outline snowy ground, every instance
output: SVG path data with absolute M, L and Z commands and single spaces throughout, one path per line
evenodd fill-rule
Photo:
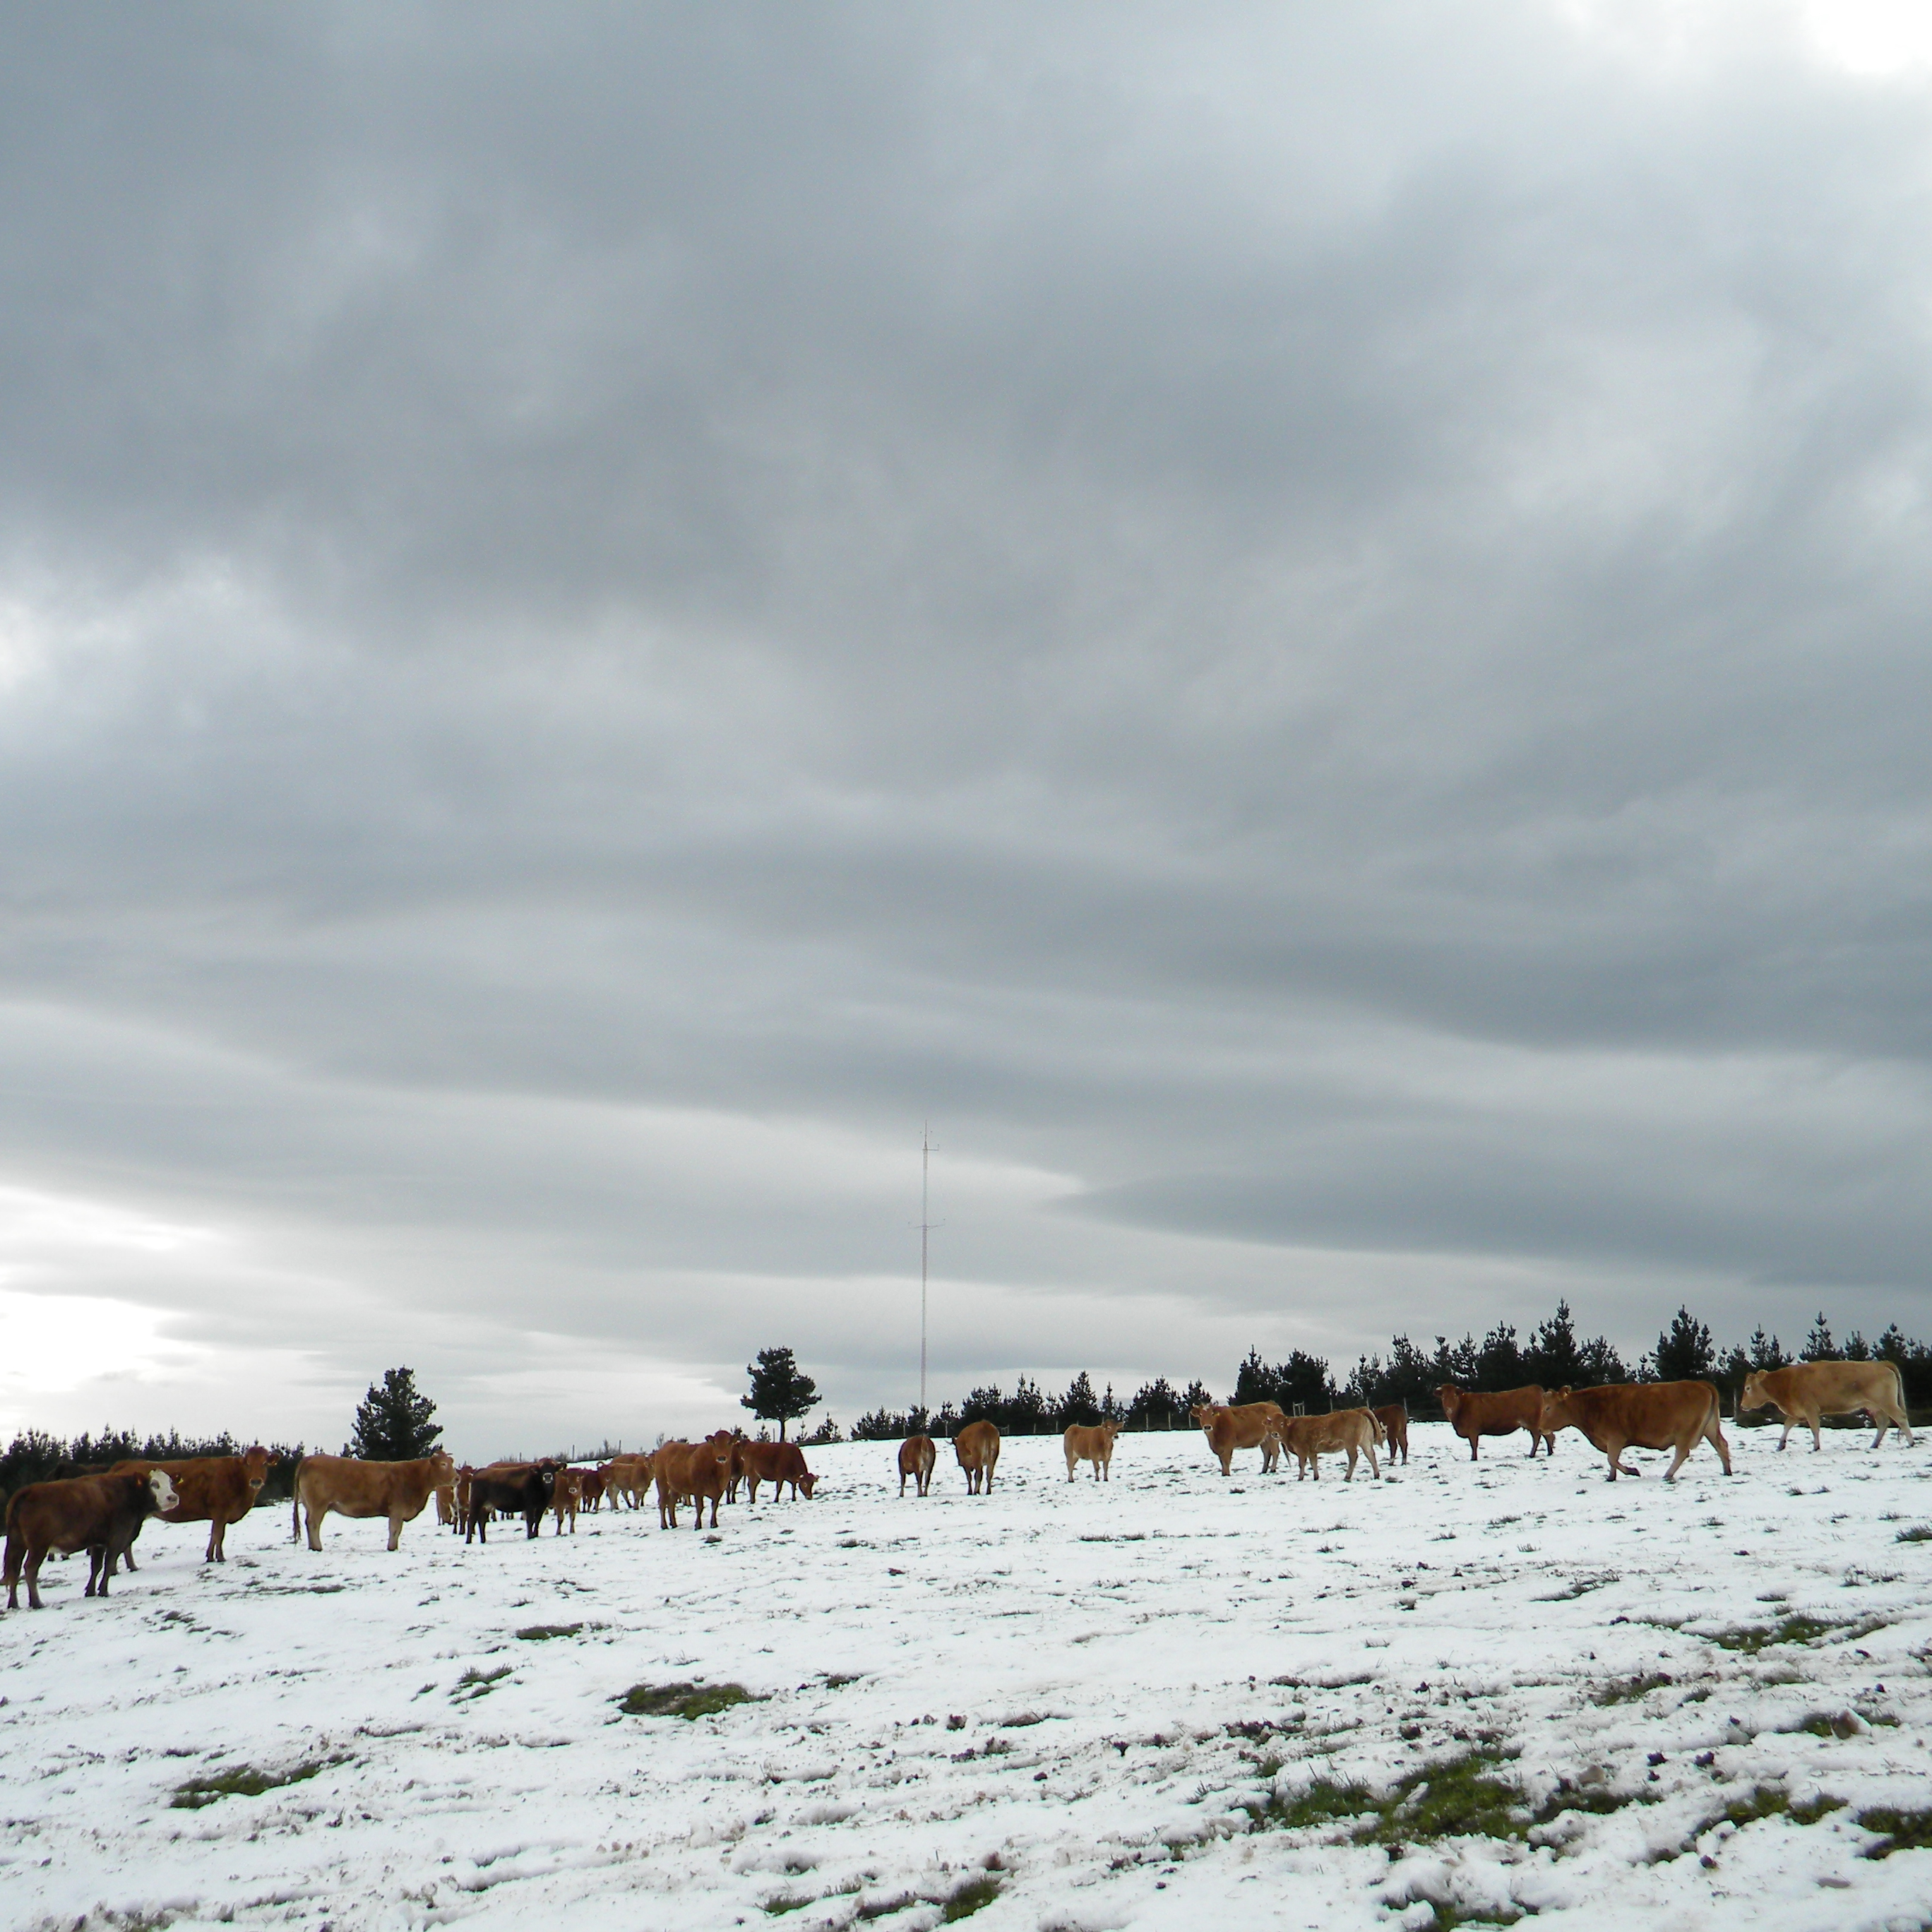
M 380 1524 L 328 1522 L 325 1554 L 293 1546 L 279 1509 L 232 1530 L 225 1568 L 198 1563 L 204 1530 L 147 1528 L 140 1571 L 104 1604 L 80 1600 L 84 1562 L 48 1564 L 46 1612 L 0 1618 L 0 1921 L 13 1926 L 568 1924 L 574 1932 L 763 1924 L 924 1928 L 984 1900 L 976 1928 L 1305 1927 L 1411 1928 L 1534 1914 L 1567 1927 L 1855 1928 L 1932 1925 L 1932 1850 L 1881 1848 L 1859 1814 L 1932 1807 L 1932 1454 L 1833 1433 L 1820 1456 L 1745 1432 L 1730 1481 L 1702 1448 L 1679 1483 L 1603 1481 L 1604 1462 L 1568 1434 L 1553 1464 L 1492 1445 L 1475 1468 L 1441 1426 L 1415 1428 L 1414 1460 L 1382 1484 L 1219 1475 L 1196 1434 L 1124 1438 L 1111 1486 L 1066 1485 L 1054 1441 L 1010 1442 L 990 1499 L 969 1499 L 946 1450 L 929 1500 L 897 1499 L 890 1444 L 812 1451 L 825 1479 L 817 1502 L 726 1509 L 717 1538 L 659 1532 L 654 1514 L 586 1517 L 577 1537 L 464 1549 L 422 1518 L 389 1556 Z M 620 1712 L 634 1684 L 738 1684 L 754 1700 L 696 1720 Z M 278 1777 L 321 1766 L 296 1781 L 182 1807 L 182 1786 L 243 1771 Z

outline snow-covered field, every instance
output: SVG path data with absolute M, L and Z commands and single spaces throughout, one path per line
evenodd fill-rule
M 1678 1483 L 1604 1481 L 1604 1462 L 1568 1434 L 1552 1464 L 1495 1444 L 1476 1468 L 1442 1426 L 1416 1426 L 1413 1461 L 1384 1484 L 1262 1477 L 1250 1454 L 1224 1484 L 1197 1434 L 1124 1438 L 1111 1485 L 1066 1484 L 1056 1441 L 1009 1442 L 991 1498 L 970 1500 L 946 1448 L 929 1499 L 897 1498 L 892 1444 L 815 1450 L 818 1499 L 725 1509 L 717 1538 L 658 1532 L 654 1514 L 586 1517 L 576 1537 L 464 1549 L 424 1516 L 389 1556 L 380 1524 L 329 1522 L 322 1556 L 290 1544 L 286 1510 L 262 1510 L 230 1532 L 226 1568 L 200 1564 L 204 1529 L 146 1529 L 140 1570 L 104 1604 L 81 1600 L 84 1561 L 47 1565 L 45 1612 L 0 1618 L 0 1917 L 10 1927 L 285 1923 L 352 1929 L 447 1923 L 624 1928 L 934 1924 L 980 1905 L 975 1928 L 1420 1926 L 1534 1914 L 1568 1927 L 1854 1928 L 1932 1924 L 1932 1850 L 1881 1847 L 1859 1814 L 1932 1807 L 1932 1454 L 1843 1432 L 1779 1456 L 1774 1431 L 1734 1432 L 1736 1478 L 1701 1448 Z M 697 1719 L 621 1712 L 632 1686 L 740 1684 L 751 1700 Z M 297 1780 L 182 1806 L 181 1787 L 244 1771 Z

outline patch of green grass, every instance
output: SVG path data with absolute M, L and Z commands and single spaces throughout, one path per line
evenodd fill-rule
M 859 1674 L 825 1673 L 821 1680 L 827 1689 L 840 1689 L 860 1681 Z
M 1702 1828 L 1708 1829 L 1711 1824 L 1726 1821 L 1738 1827 L 1771 1817 L 1784 1816 L 1801 1825 L 1813 1824 L 1844 1806 L 1845 1801 L 1820 1794 L 1817 1798 L 1793 1804 L 1787 1791 L 1779 1786 L 1760 1785 L 1748 1796 L 1732 1800 Z
M 638 1684 L 616 1702 L 625 1714 L 675 1717 L 690 1720 L 716 1714 L 746 1702 L 760 1701 L 736 1682 L 706 1685 L 691 1682 L 676 1682 L 656 1685 Z
M 170 1800 L 171 1808 L 198 1809 L 228 1796 L 254 1796 L 314 1778 L 322 1770 L 348 1760 L 339 1755 L 307 1762 L 283 1772 L 272 1772 L 246 1765 L 238 1766 L 203 1777 L 191 1778 L 177 1787 Z
M 1717 1633 L 1709 1639 L 1722 1648 L 1746 1654 L 1753 1654 L 1776 1645 L 1808 1643 L 1830 1633 L 1836 1626 L 1805 1614 L 1795 1613 L 1783 1618 L 1777 1625 L 1742 1627 Z
M 472 1701 L 490 1694 L 499 1682 L 511 1676 L 511 1666 L 507 1665 L 484 1673 L 473 1666 L 466 1669 L 452 1690 L 452 1697 L 463 1701 Z
M 581 1633 L 585 1626 L 580 1622 L 569 1624 L 535 1624 L 518 1629 L 514 1634 L 520 1641 L 544 1641 L 554 1639 L 572 1637 Z
M 1594 1694 L 1592 1701 L 1599 1706 L 1606 1706 L 1640 1701 L 1654 1690 L 1670 1686 L 1673 1679 L 1666 1673 L 1650 1672 L 1613 1681 Z
M 1848 1712 L 1835 1713 L 1811 1712 L 1794 1728 L 1798 1731 L 1821 1738 L 1835 1738 L 1841 1740 L 1856 1736 L 1863 1726 L 1860 1720 Z
M 1001 1885 L 998 1877 L 988 1872 L 965 1880 L 941 1902 L 941 1922 L 950 1924 L 967 1918 L 992 1903 L 998 1895 Z
M 1882 1859 L 1899 1850 L 1932 1848 L 1932 1810 L 1904 1810 L 1891 1808 L 1873 1808 L 1857 1813 L 1855 1822 L 1863 1829 L 1880 1835 L 1881 1842 L 1864 1853 L 1868 1858 Z
M 1462 1835 L 1521 1838 L 1533 1820 L 1517 1786 L 1492 1774 L 1501 1760 L 1493 1751 L 1478 1749 L 1420 1768 L 1381 1796 L 1359 1784 L 1321 1779 L 1292 1797 L 1276 1796 L 1247 1808 L 1256 1825 L 1297 1830 L 1349 1822 L 1354 1842 L 1391 1846 Z

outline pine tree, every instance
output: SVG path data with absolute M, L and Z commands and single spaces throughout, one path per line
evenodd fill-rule
M 351 1439 L 343 1452 L 346 1456 L 375 1461 L 411 1461 L 429 1456 L 443 1430 L 430 1420 L 436 1409 L 436 1403 L 417 1391 L 412 1370 L 405 1366 L 386 1370 L 380 1388 L 372 1383 L 356 1414 Z
M 1681 1304 L 1668 1330 L 1660 1334 L 1653 1364 L 1654 1378 L 1660 1382 L 1708 1379 L 1714 1373 L 1716 1362 L 1709 1328 L 1696 1321 Z
M 1523 1362 L 1514 1325 L 1499 1322 L 1485 1338 L 1477 1357 L 1477 1386 L 1483 1390 L 1498 1390 L 1520 1387 L 1525 1380 Z
M 1840 1353 L 1834 1340 L 1824 1312 L 1821 1310 L 1808 1338 L 1801 1359 L 1805 1361 L 1841 1359 Z
M 801 1418 L 820 1402 L 815 1382 L 798 1370 L 793 1351 L 788 1347 L 761 1349 L 754 1364 L 746 1365 L 752 1387 L 740 1403 L 761 1419 L 777 1420 L 780 1426 L 780 1441 L 784 1441 L 787 1423 Z
M 1583 1379 L 1583 1359 L 1576 1337 L 1570 1306 L 1566 1298 L 1560 1299 L 1554 1314 L 1533 1331 L 1522 1361 L 1527 1378 L 1550 1390 L 1582 1385 Z
M 1060 1429 L 1076 1424 L 1092 1426 L 1101 1420 L 1101 1411 L 1094 1395 L 1089 1373 L 1083 1370 L 1073 1380 L 1057 1407 L 1054 1419 Z
M 1759 1370 L 1773 1370 L 1787 1366 L 1791 1360 L 1782 1348 L 1779 1339 L 1774 1334 L 1767 1338 L 1761 1322 L 1754 1330 L 1748 1345 L 1750 1368 Z

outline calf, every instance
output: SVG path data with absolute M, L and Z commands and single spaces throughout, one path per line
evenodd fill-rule
M 936 1461 L 936 1450 L 930 1436 L 922 1433 L 910 1436 L 900 1445 L 898 1454 L 898 1466 L 902 1498 L 908 1476 L 914 1480 L 916 1496 L 927 1496 Z
M 1708 1441 L 1718 1451 L 1726 1476 L 1732 1474 L 1728 1444 L 1721 1432 L 1718 1390 L 1706 1381 L 1689 1381 L 1658 1384 L 1612 1384 L 1574 1390 L 1568 1388 L 1545 1397 L 1540 1424 L 1546 1435 L 1574 1426 L 1609 1458 L 1610 1481 L 1620 1474 L 1636 1478 L 1642 1472 L 1622 1462 L 1623 1452 L 1629 1447 L 1675 1450 L 1665 1480 L 1671 1482 L 1699 1441 Z
M 1376 1408 L 1372 1412 L 1384 1433 L 1388 1453 L 1388 1457 L 1393 1466 L 1398 1451 L 1405 1466 L 1408 1457 L 1408 1416 L 1405 1402 L 1400 1402 Z
M 1808 1426 L 1814 1437 L 1814 1454 L 1822 1448 L 1820 1424 L 1823 1417 L 1864 1412 L 1877 1426 L 1873 1448 L 1882 1444 L 1888 1427 L 1896 1427 L 1910 1445 L 1914 1439 L 1906 1414 L 1900 1372 L 1890 1360 L 1864 1362 L 1821 1360 L 1796 1364 L 1772 1370 L 1755 1370 L 1748 1376 L 1738 1405 L 1738 1414 L 1774 1404 L 1785 1419 L 1778 1449 L 1784 1450 L 1793 1426 Z
M 1484 1436 L 1509 1436 L 1520 1429 L 1528 1431 L 1531 1439 L 1530 1456 L 1534 1459 L 1540 1443 L 1553 1456 L 1554 1434 L 1541 1426 L 1544 1392 L 1539 1385 L 1531 1384 L 1503 1392 L 1467 1391 L 1450 1384 L 1440 1386 L 1436 1392 L 1453 1430 L 1469 1443 L 1472 1461 L 1478 1460 L 1479 1438 Z
M 605 1486 L 605 1475 L 602 1468 L 578 1471 L 580 1498 L 580 1507 L 588 1512 L 595 1513 L 601 1509 Z
M 466 1546 L 474 1538 L 487 1544 L 487 1525 L 494 1510 L 523 1515 L 527 1538 L 535 1538 L 539 1533 L 542 1518 L 554 1492 L 557 1474 L 554 1466 L 547 1462 L 521 1466 L 503 1466 L 472 1473 L 464 1535 Z
M 158 1461 L 131 1460 L 115 1464 L 110 1474 L 121 1474 L 160 1469 L 169 1477 L 177 1499 L 173 1507 L 158 1513 L 160 1520 L 172 1524 L 206 1522 L 211 1526 L 203 1562 L 225 1562 L 225 1528 L 243 1518 L 253 1509 L 267 1476 L 270 1458 L 266 1448 L 256 1444 L 238 1456 Z M 130 1572 L 135 1569 L 130 1547 L 124 1558 Z
M 1104 1424 L 1090 1427 L 1071 1424 L 1064 1432 L 1063 1445 L 1069 1483 L 1075 1480 L 1077 1466 L 1082 1460 L 1092 1463 L 1095 1480 L 1110 1480 L 1110 1465 L 1116 1437 L 1120 1430 L 1118 1424 Z
M 308 1547 L 320 1551 L 322 1523 L 331 1511 L 354 1519 L 386 1517 L 389 1525 L 388 1550 L 398 1550 L 403 1526 L 422 1513 L 434 1490 L 453 1481 L 455 1466 L 448 1453 L 438 1449 L 425 1458 L 395 1462 L 315 1454 L 305 1456 L 297 1467 L 292 1486 L 294 1540 L 300 1540 L 306 1514 Z
M 989 1493 L 1000 1451 L 1001 1438 L 997 1426 L 982 1418 L 964 1425 L 953 1439 L 958 1463 L 967 1476 L 969 1494 Z
M 85 1547 L 90 1557 L 89 1577 L 82 1594 L 106 1596 L 115 1558 L 123 1557 L 145 1517 L 173 1507 L 177 1499 L 172 1481 L 164 1469 L 153 1469 L 31 1484 L 15 1492 L 6 1508 L 4 1560 L 0 1574 L 8 1590 L 8 1610 L 16 1610 L 23 1559 L 30 1610 L 43 1608 L 37 1582 L 42 1564 L 50 1550 L 69 1555 Z
M 566 1466 L 556 1468 L 551 1499 L 557 1534 L 562 1534 L 566 1515 L 568 1515 L 571 1533 L 574 1534 L 577 1514 L 582 1501 L 583 1472 Z

